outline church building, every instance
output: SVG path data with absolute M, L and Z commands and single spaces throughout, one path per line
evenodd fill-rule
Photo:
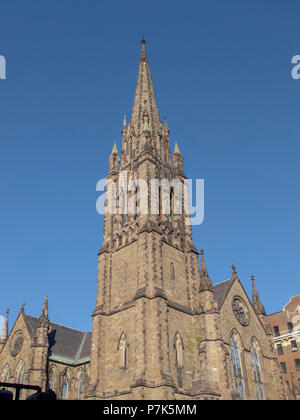
M 95 307 L 92 314 L 92 331 L 82 332 L 51 321 L 48 312 L 48 299 L 46 298 L 39 318 L 26 314 L 24 304 L 10 332 L 8 326 L 8 311 L 0 340 L 0 381 L 38 385 L 44 390 L 52 388 L 59 399 L 114 400 L 203 400 L 242 399 L 247 400 L 290 399 L 289 394 L 274 351 L 272 333 L 252 275 L 253 293 L 252 300 L 248 297 L 233 264 L 231 278 L 215 285 L 210 278 L 203 250 L 198 251 L 193 242 L 192 229 L 185 211 L 178 214 L 172 210 L 178 197 L 171 186 L 170 193 L 171 212 L 163 213 L 163 188 L 159 187 L 157 194 L 158 208 L 156 212 L 151 211 L 153 195 L 147 200 L 148 212 L 141 212 L 137 185 L 128 192 L 121 191 L 122 181 L 131 182 L 136 179 L 143 180 L 149 187 L 152 180 L 178 180 L 184 185 L 186 177 L 183 167 L 183 158 L 177 144 L 171 155 L 168 122 L 160 119 L 144 41 L 143 39 L 131 121 L 127 124 L 125 117 L 121 133 L 121 154 L 115 144 L 109 159 L 107 182 L 116 185 L 118 209 L 135 200 L 136 211 L 116 212 L 105 210 L 103 240 L 98 256 L 98 275 Z M 23 390 L 23 399 L 32 392 Z

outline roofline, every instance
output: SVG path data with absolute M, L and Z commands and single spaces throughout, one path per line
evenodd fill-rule
M 268 318 L 269 316 L 281 313 L 286 312 L 284 311 L 276 311 L 278 312 L 274 312 L 272 313 L 267 315 Z
M 61 324 L 58 324 L 60 323 L 50 321 L 50 324 L 55 325 L 62 326 L 62 327 L 70 329 L 75 331 L 80 332 L 84 334 L 86 334 L 92 331 L 85 331 L 77 329 Z
M 65 328 L 67 328 L 74 331 L 80 332 L 84 334 L 87 334 L 91 332 L 91 330 L 89 331 L 85 331 L 77 329 L 61 324 L 58 324 L 60 323 L 50 321 L 50 324 L 55 325 L 61 326 Z M 39 319 L 38 317 L 31 315 L 23 313 L 26 315 L 26 316 L 34 318 L 37 320 Z
M 232 279 L 230 278 L 227 279 L 215 284 L 212 285 L 215 286 L 216 286 L 228 281 Z
M 57 355 L 53 354 L 48 357 L 49 361 L 59 362 L 70 365 L 71 366 L 77 366 L 85 363 L 90 362 L 90 356 L 78 360 L 64 357 Z

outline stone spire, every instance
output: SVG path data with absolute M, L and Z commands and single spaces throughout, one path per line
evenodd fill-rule
M 173 167 L 176 175 L 180 175 L 184 176 L 183 167 L 183 158 L 178 146 L 178 144 L 176 141 L 172 159 L 173 163 Z
M 42 312 L 48 319 L 48 296 L 46 296 L 45 299 L 42 311 Z
M 2 339 L 2 341 L 6 341 L 6 340 L 8 336 L 8 319 L 9 309 L 7 309 L 6 314 L 6 316 L 3 328 L 1 332 L 0 338 L 0 342 Z
M 213 286 L 208 274 L 206 266 L 206 264 L 204 256 L 204 251 L 202 250 L 200 251 L 201 257 L 200 276 L 200 286 L 199 290 L 200 292 L 210 290 L 208 291 L 213 291 Z
M 170 130 L 169 129 L 167 121 L 167 117 L 166 115 L 162 118 L 164 118 L 164 123 L 163 127 L 166 133 L 168 134 Z
M 48 309 L 48 296 L 46 296 L 43 306 L 42 310 L 38 323 L 38 327 L 49 327 Z
M 7 309 L 6 313 L 6 317 L 4 323 L 2 331 L 0 331 L 0 353 L 1 353 L 4 346 L 7 340 L 8 336 L 8 319 L 9 309 Z
M 145 46 L 145 41 L 143 38 L 142 43 L 142 47 L 139 66 L 136 88 L 131 120 L 131 125 L 134 129 L 136 134 L 140 135 L 144 127 L 144 115 L 149 116 L 149 128 L 152 135 L 157 135 L 160 129 L 160 120 L 154 90 L 152 79 Z
M 176 154 L 180 154 L 181 156 L 181 153 L 179 149 L 177 141 L 176 140 L 175 145 L 174 152 L 172 153 Z
M 255 279 L 254 275 L 251 275 L 252 285 L 252 297 L 253 305 L 254 309 L 258 316 L 259 315 L 266 315 L 264 306 L 262 305 L 255 283 Z
M 114 145 L 111 153 L 109 159 L 109 167 L 111 173 L 113 171 L 118 172 L 119 168 L 120 159 L 117 148 L 116 143 L 115 141 L 114 144 Z
M 114 145 L 111 153 L 114 154 L 118 154 L 117 145 L 116 147 L 116 142 L 114 142 Z

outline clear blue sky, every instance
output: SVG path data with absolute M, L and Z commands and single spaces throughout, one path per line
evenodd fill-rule
M 64 0 L 42 1 L 6 0 L 1 3 L 0 24 L 0 52 L 7 60 L 7 79 L 0 82 L 0 314 L 4 315 L 7 307 L 11 309 L 11 326 L 24 299 L 26 312 L 36 316 L 40 314 L 45 295 L 49 295 L 49 314 L 53 321 L 84 330 L 91 329 L 91 314 L 95 306 L 96 293 L 97 253 L 101 244 L 103 220 L 96 212 L 96 182 L 107 174 L 108 158 L 115 139 L 119 147 L 123 114 L 131 115 L 140 51 L 140 40 L 144 34 L 160 113 L 168 116 L 172 149 L 176 139 L 184 158 L 184 169 L 189 178 L 205 178 L 205 222 L 194 228 L 194 239 L 198 248 L 205 248 L 208 272 L 215 284 L 231 276 L 231 264 L 235 263 L 239 276 L 247 291 L 251 292 L 250 274 L 255 274 L 258 290 L 268 313 L 280 311 L 291 295 L 300 293 L 299 225 L 300 207 L 299 191 L 300 169 L 300 81 L 291 78 L 291 58 L 300 52 L 300 1 L 257 0 L 247 1 L 134 1 Z

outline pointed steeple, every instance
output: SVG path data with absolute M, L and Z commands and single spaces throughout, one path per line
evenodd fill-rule
M 200 253 L 201 255 L 200 275 L 200 286 L 199 290 L 200 292 L 210 290 L 208 291 L 213 291 L 213 286 L 208 274 L 205 260 L 204 255 L 204 251 L 201 249 Z
M 252 297 L 253 305 L 254 309 L 258 316 L 259 315 L 266 315 L 264 306 L 262 305 L 255 283 L 255 279 L 254 275 L 251 275 L 252 285 Z
M 5 341 L 7 339 L 8 335 L 8 319 L 9 309 L 7 309 L 6 314 L 6 316 L 3 328 L 1 332 L 0 339 L 0 341 Z
M 176 141 L 175 146 L 172 159 L 173 163 L 173 167 L 176 175 L 180 175 L 184 176 L 183 167 L 183 158 L 179 149 L 177 142 Z
M 162 117 L 164 118 L 164 123 L 163 127 L 164 129 L 167 133 L 168 135 L 169 133 L 169 127 L 167 121 L 167 116 Z
M 116 147 L 116 142 L 114 142 L 114 144 L 111 154 L 118 154 L 117 145 Z
M 179 149 L 177 141 L 175 143 L 174 154 L 181 154 L 180 150 Z
M 114 142 L 114 145 L 111 153 L 109 159 L 109 167 L 111 173 L 113 171 L 118 172 L 119 168 L 120 158 L 118 152 L 117 145 L 116 147 L 116 142 Z
M 142 47 L 139 66 L 136 88 L 131 120 L 131 124 L 136 134 L 140 135 L 144 127 L 144 123 L 143 118 L 146 113 L 149 117 L 149 129 L 153 135 L 157 135 L 160 129 L 160 121 L 151 74 L 145 47 L 145 41 L 143 38 L 142 43 Z

